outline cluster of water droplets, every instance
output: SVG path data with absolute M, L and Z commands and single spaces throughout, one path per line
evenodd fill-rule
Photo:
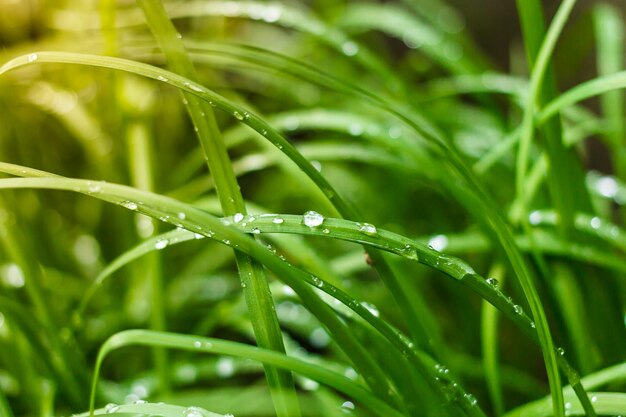
M 449 369 L 445 366 L 440 364 L 435 364 L 435 380 L 441 385 L 443 394 L 448 401 L 464 401 L 471 407 L 477 406 L 478 401 L 473 394 L 464 392 L 457 382 L 453 380 Z

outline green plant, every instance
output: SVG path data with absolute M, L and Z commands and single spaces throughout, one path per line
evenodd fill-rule
M 439 0 L 392 3 L 318 1 L 308 9 L 302 4 L 218 1 L 166 2 L 139 0 L 135 6 L 103 0 L 99 11 L 43 4 L 40 11 L 52 28 L 32 45 L 6 47 L 0 69 L 0 173 L 0 277 L 0 415 L 127 414 L 198 417 L 222 414 L 287 417 L 327 415 L 436 416 L 616 415 L 626 413 L 626 341 L 625 182 L 623 23 L 618 10 L 603 3 L 588 9 L 584 28 L 566 26 L 577 1 L 564 0 L 547 26 L 538 0 L 517 1 L 528 71 L 499 72 L 466 33 L 461 15 Z M 563 72 L 551 64 L 564 36 L 578 36 L 576 31 L 595 30 L 598 76 L 562 92 L 557 84 Z M 607 148 L 614 175 L 598 174 L 582 163 L 585 142 L 602 143 Z M 600 96 L 600 111 L 592 111 L 580 102 Z

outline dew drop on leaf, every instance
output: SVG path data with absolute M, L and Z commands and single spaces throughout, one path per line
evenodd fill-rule
M 324 222 L 324 218 L 321 214 L 314 211 L 308 211 L 304 214 L 303 219 L 303 224 L 311 228 L 313 228 L 319 226 Z

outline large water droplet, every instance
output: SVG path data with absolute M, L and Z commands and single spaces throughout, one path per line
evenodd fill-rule
M 233 219 L 234 223 L 238 223 L 242 221 L 244 219 L 244 215 L 241 213 L 236 213 L 233 217 Z
M 241 121 L 244 120 L 244 116 L 240 113 L 238 111 L 234 111 L 233 114 L 235 117 L 237 119 Z
M 447 247 L 448 243 L 448 238 L 444 235 L 438 235 L 434 236 L 429 240 L 428 244 L 429 246 L 438 251 L 442 251 Z
M 359 231 L 369 236 L 376 236 L 377 234 L 377 228 L 373 225 L 368 223 L 364 223 L 359 227 Z
M 515 304 L 514 307 L 514 311 L 517 313 L 515 314 L 522 315 L 523 313 L 523 308 L 519 305 Z
M 272 222 L 275 224 L 282 224 L 284 223 L 284 219 L 280 218 L 281 217 L 277 217 L 275 218 L 274 218 Z
M 104 408 L 105 412 L 108 413 L 114 413 L 120 409 L 120 406 L 114 403 L 108 403 Z
M 303 224 L 311 228 L 313 228 L 319 226 L 324 222 L 324 218 L 321 214 L 314 211 L 308 211 L 304 214 L 303 219 Z

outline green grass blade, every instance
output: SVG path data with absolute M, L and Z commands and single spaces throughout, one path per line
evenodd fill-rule
M 189 93 L 184 93 L 186 106 L 192 120 L 205 153 L 206 160 L 214 179 L 223 210 L 226 214 L 245 213 L 246 209 L 211 106 Z M 259 346 L 284 352 L 284 344 L 263 268 L 241 254 L 236 254 L 237 261 L 245 297 L 252 323 Z M 169 65 L 174 71 L 195 81 L 197 77 L 194 67 L 188 56 L 176 30 L 167 16 L 161 2 L 137 1 L 144 13 L 149 27 L 166 56 Z M 300 414 L 293 381 L 290 374 L 267 367 L 266 376 L 275 404 L 277 414 L 281 417 Z
M 321 321 L 325 323 L 342 348 L 348 350 L 358 369 L 372 365 L 357 363 L 367 357 L 359 355 L 361 346 L 354 341 L 335 315 L 329 311 L 328 307 L 315 296 L 304 282 L 329 292 L 335 297 L 360 315 L 381 332 L 401 351 L 410 357 L 418 369 L 439 392 L 453 390 L 459 405 L 471 415 L 478 416 L 484 415 L 473 399 L 454 381 L 446 378 L 444 387 L 437 380 L 437 372 L 434 361 L 414 351 L 415 347 L 411 341 L 370 312 L 366 307 L 338 289 L 306 273 L 299 272 L 248 237 L 217 220 L 205 212 L 167 198 L 128 187 L 106 183 L 60 178 L 32 178 L 28 179 L 8 179 L 0 180 L 0 188 L 37 187 L 77 191 L 119 204 L 150 216 L 168 219 L 177 225 L 220 241 L 254 257 L 284 279 L 290 278 L 287 282 L 301 298 L 303 302 Z M 472 269 L 462 262 L 452 262 L 432 249 L 424 246 L 422 257 L 457 279 L 468 278 L 471 283 L 480 282 L 470 273 Z M 414 260 L 418 249 L 417 245 L 413 248 L 411 239 L 401 238 L 397 247 L 391 248 L 391 251 Z M 355 242 L 362 242 L 375 238 L 360 231 L 361 225 L 343 220 L 332 219 L 341 224 L 349 224 L 348 230 L 352 229 L 351 234 L 359 236 Z M 302 224 L 302 216 L 292 216 L 293 220 L 293 227 L 311 229 Z M 514 313 L 515 319 L 530 326 L 528 318 Z M 10 170 L 10 164 L 2 163 L 3 170 L 18 173 L 24 169 Z M 279 227 L 271 218 L 264 218 L 263 222 L 269 223 L 267 227 Z M 500 304 L 512 302 L 497 294 L 492 294 L 496 298 L 500 298 Z M 176 215 L 181 212 L 185 213 L 185 219 L 181 219 Z M 379 243 L 376 247 L 383 249 L 388 247 Z M 508 309 L 509 313 L 514 311 L 512 303 Z M 230 219 L 229 225 L 239 224 Z M 98 185 L 98 192 L 93 191 L 95 185 Z M 253 221 L 261 223 L 261 217 Z M 255 234 L 255 230 L 249 229 L 250 233 Z M 252 227 L 248 218 L 247 224 Z M 324 231 L 316 231 L 322 235 Z M 245 227 L 242 221 L 240 227 Z
M 596 5 L 593 11 L 594 29 L 597 47 L 597 67 L 599 76 L 605 76 L 624 70 L 624 49 L 623 42 L 625 35 L 624 22 L 619 10 L 608 3 Z M 613 166 L 616 173 L 619 178 L 626 181 L 626 158 L 623 151 L 623 138 L 626 131 L 626 126 L 624 122 L 624 94 L 621 90 L 604 93 L 601 99 L 602 110 L 609 124 L 609 131 L 607 138 L 612 150 Z
M 501 373 L 498 361 L 498 331 L 499 315 L 496 309 L 483 300 L 482 307 L 481 323 L 482 331 L 481 344 L 483 356 L 483 363 L 487 385 L 495 415 L 503 415 L 505 410 L 504 397 L 501 384 Z M 501 265 L 495 265 L 489 274 L 490 279 L 499 284 L 496 285 L 503 286 L 504 282 L 504 272 Z
M 93 383 L 93 393 L 97 383 L 100 369 L 105 358 L 112 351 L 129 345 L 161 346 L 165 348 L 182 349 L 200 353 L 221 354 L 256 360 L 280 368 L 300 373 L 312 379 L 328 385 L 353 398 L 381 416 L 387 415 L 401 417 L 403 414 L 386 404 L 349 378 L 313 364 L 274 351 L 234 342 L 219 339 L 144 330 L 129 330 L 112 335 L 103 345 L 99 351 Z

